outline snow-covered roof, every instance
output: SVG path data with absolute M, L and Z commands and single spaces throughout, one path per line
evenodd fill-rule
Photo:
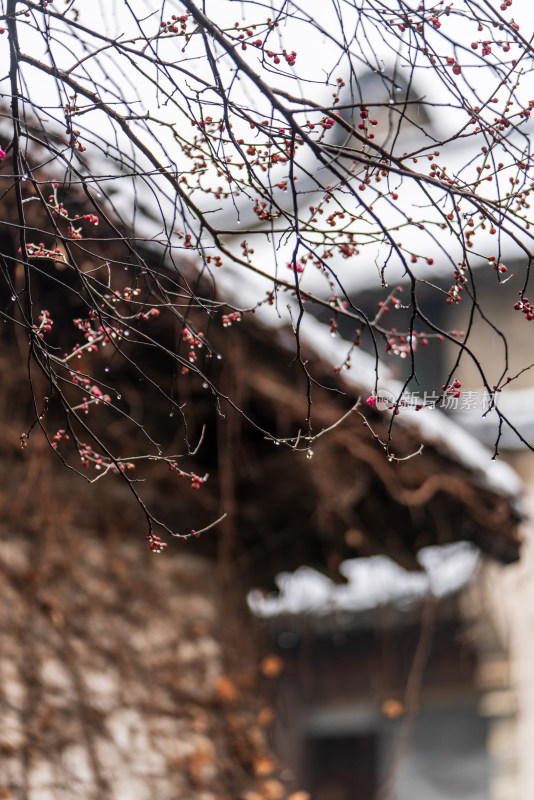
M 395 421 L 399 426 L 410 426 L 423 443 L 438 447 L 454 461 L 478 475 L 485 486 L 505 495 L 516 496 L 521 493 L 521 483 L 516 473 L 505 462 L 492 460 L 490 452 L 475 438 L 437 409 L 428 407 L 418 410 L 407 407 L 402 409 Z M 101 188 L 110 198 L 114 211 L 126 221 L 133 213 L 136 239 L 145 246 L 159 249 L 168 245 L 167 235 L 174 246 L 179 246 L 171 229 L 164 232 L 162 225 L 170 222 L 176 212 L 174 201 L 166 191 L 158 197 L 157 214 L 149 201 L 140 204 L 144 178 L 127 178 L 118 176 L 112 181 L 107 180 L 100 186 L 98 175 L 104 175 L 110 164 L 103 154 L 92 154 L 91 159 L 85 161 L 85 170 L 96 176 L 93 184 L 95 193 Z M 223 268 L 214 270 L 218 297 L 239 309 L 254 308 L 267 291 L 272 291 L 274 287 L 269 271 L 263 275 L 228 262 Z M 364 401 L 377 391 L 395 400 L 400 396 L 402 384 L 393 379 L 391 369 L 360 349 L 351 350 L 351 368 L 342 370 L 343 381 Z M 300 325 L 301 343 L 311 352 L 334 367 L 344 364 L 351 343 L 331 333 L 330 328 L 310 314 L 305 314 Z M 290 333 L 299 314 L 298 304 L 290 293 L 278 291 L 274 305 L 264 303 L 255 310 L 255 319 L 263 326 L 275 332 L 279 342 L 288 349 L 294 349 L 294 339 Z M 488 430 L 495 417 L 488 417 L 483 429 Z M 254 262 L 263 266 L 258 256 Z M 522 403 L 519 399 L 514 408 Z
M 124 173 L 129 153 L 124 152 L 125 164 L 114 170 L 103 140 L 101 152 L 95 147 L 76 164 L 81 172 L 92 175 L 94 191 L 107 195 L 116 211 L 125 221 L 134 223 L 136 237 L 179 256 L 183 253 L 182 242 L 174 228 L 180 208 L 169 184 L 153 170 L 145 176 L 129 177 Z M 491 460 L 491 453 L 435 408 L 424 408 L 418 411 L 403 407 L 394 424 L 412 428 L 424 443 L 437 446 L 456 462 L 479 476 L 485 485 L 508 496 L 516 496 L 520 491 L 520 481 L 514 472 L 504 463 Z M 283 235 L 267 237 L 263 231 L 250 237 L 254 242 L 255 253 L 252 266 L 258 271 L 250 270 L 226 260 L 222 268 L 214 270 L 218 296 L 239 309 L 254 308 L 267 291 L 273 291 L 273 278 L 285 269 L 294 246 Z M 377 364 L 373 358 L 355 348 L 351 354 L 351 369 L 342 371 L 343 381 L 365 400 L 377 390 L 388 393 L 395 399 L 401 394 L 401 384 L 392 379 L 391 371 L 382 364 Z M 306 313 L 300 328 L 301 342 L 312 352 L 335 367 L 343 364 L 351 344 L 332 334 L 328 327 Z M 388 243 L 376 241 L 375 256 L 344 263 L 342 259 L 331 264 L 349 290 L 381 286 L 382 282 L 378 264 L 383 262 Z M 288 346 L 285 332 L 295 324 L 300 309 L 291 293 L 278 291 L 274 305 L 265 304 L 256 309 L 255 316 L 266 328 L 278 331 Z M 421 259 L 411 267 L 419 277 L 432 279 L 440 272 L 439 254 L 453 260 L 453 238 L 448 230 L 439 235 L 429 234 L 412 225 L 403 230 L 403 238 L 423 236 L 432 248 L 424 254 L 434 257 L 434 265 Z M 403 180 L 399 195 L 399 208 L 388 202 L 381 209 L 384 226 L 392 230 L 409 214 L 416 215 L 424 194 L 416 182 Z M 455 140 L 442 147 L 440 156 L 453 174 L 478 154 L 479 139 L 472 137 L 468 140 Z M 307 267 L 298 279 L 302 287 L 321 293 L 324 282 L 324 270 Z M 228 248 L 240 251 L 239 222 L 249 201 L 242 196 L 236 199 L 234 225 L 235 235 L 227 238 Z M 424 69 L 417 88 L 422 97 L 432 90 L 436 102 L 446 102 L 445 89 L 426 82 Z M 396 282 L 404 278 L 400 264 L 390 263 L 387 279 Z M 521 251 L 510 239 L 507 255 L 512 259 Z M 154 11 L 157 7 L 149 2 L 139 1 L 133 6 Z M 454 127 L 452 109 L 442 124 Z M 519 20 L 524 4 L 518 2 L 513 11 Z M 314 2 L 313 13 L 324 14 L 320 4 Z M 491 238 L 488 232 L 478 232 L 486 244 Z M 311 54 L 303 46 L 300 58 L 309 58 Z M 30 44 L 32 33 L 29 28 L 24 34 Z M 110 17 L 108 22 L 112 27 L 120 21 Z M 228 8 L 226 12 L 232 18 L 236 10 Z M 107 11 L 103 8 L 98 12 L 107 18 Z M 312 57 L 310 69 L 318 68 Z M 425 206 L 424 212 L 427 217 L 432 210 Z M 291 277 L 294 273 L 287 271 L 283 278 Z M 510 137 L 522 135 L 511 130 Z M 191 54 L 196 44 L 190 43 Z M 475 170 L 475 160 L 469 168 Z M 66 54 L 67 62 L 73 56 Z M 166 139 L 161 145 L 164 152 Z M 415 238 L 412 246 L 417 250 Z
M 520 497 L 522 489 L 521 481 L 516 472 L 503 460 L 492 460 L 492 452 L 476 438 L 438 409 L 429 407 L 418 409 L 403 406 L 395 420 L 396 425 L 410 427 L 420 439 L 421 443 L 437 447 L 452 460 L 479 476 L 482 483 L 493 490 L 504 495 Z M 319 358 L 330 363 L 334 367 L 344 363 L 351 344 L 340 337 L 331 335 L 329 327 L 311 316 L 303 320 L 301 331 L 301 343 Z M 377 362 L 372 356 L 356 348 L 351 353 L 351 365 L 349 370 L 343 370 L 343 382 L 364 400 L 375 395 Z M 392 378 L 390 370 L 378 361 L 378 396 L 391 398 L 393 404 L 400 395 L 402 384 Z M 284 320 L 281 310 L 280 316 L 262 313 L 256 312 L 262 323 L 273 327 L 282 325 Z M 383 414 L 391 413 L 390 408 L 384 407 Z M 286 303 L 291 309 L 291 303 L 286 299 Z
M 418 431 L 422 443 L 437 445 L 461 465 L 479 474 L 487 486 L 503 494 L 518 495 L 521 490 L 520 480 L 511 468 L 503 462 L 492 461 L 490 452 L 438 409 L 426 408 L 417 411 L 404 407 L 395 423 L 401 425 L 409 425 Z M 125 220 L 134 213 L 135 235 L 140 242 L 158 249 L 168 243 L 161 225 L 165 219 L 170 220 L 175 212 L 174 202 L 166 192 L 160 195 L 156 214 L 150 202 L 140 204 L 138 195 L 142 194 L 143 178 L 127 178 L 117 175 L 115 180 L 102 182 L 102 191 L 109 195 L 115 212 Z M 265 293 L 273 290 L 273 278 L 229 263 L 224 268 L 215 270 L 219 298 L 240 309 L 253 308 Z M 351 351 L 351 369 L 343 371 L 343 379 L 364 400 L 375 393 L 377 377 L 379 390 L 396 399 L 400 394 L 402 386 L 398 381 L 393 380 L 391 370 L 360 349 Z M 310 314 L 305 314 L 300 329 L 302 343 L 318 357 L 336 366 L 344 363 L 351 344 L 337 335 L 332 335 L 328 325 L 323 324 Z M 299 311 L 296 300 L 287 293 L 279 292 L 274 307 L 266 303 L 255 310 L 255 319 L 267 328 L 283 333 L 283 339 L 287 347 L 293 346 L 288 331 L 295 324 Z M 104 175 L 110 165 L 104 155 L 96 153 L 86 162 L 85 170 L 90 169 L 95 178 L 95 194 L 99 188 L 98 174 Z M 464 417 L 475 431 L 489 429 L 494 417 L 488 417 L 479 429 L 473 421 L 474 415 Z M 513 406 L 529 409 L 519 397 Z M 503 396 L 502 407 L 508 407 Z M 261 265 L 261 259 L 257 257 L 255 262 Z M 7 125 L 4 119 L 2 129 Z M 173 242 L 172 230 L 169 235 Z
M 279 593 L 265 596 L 259 590 L 249 593 L 249 606 L 260 617 L 274 617 L 280 615 L 295 615 L 307 613 L 322 615 L 343 611 L 361 613 L 391 605 L 401 611 L 408 610 L 423 600 L 431 598 L 438 600 L 454 595 L 463 589 L 475 574 L 480 558 L 478 549 L 466 542 L 458 542 L 450 545 L 426 547 L 419 552 L 418 559 L 422 568 L 420 572 L 405 570 L 386 556 L 377 556 L 348 560 L 341 565 L 340 572 L 348 579 L 345 585 L 336 585 L 325 576 L 308 567 L 302 567 L 293 573 L 283 572 L 277 578 Z
M 496 397 L 497 406 L 500 412 L 505 415 L 520 433 L 525 440 L 530 443 L 534 443 L 534 387 L 512 391 L 508 391 Z M 490 446 L 494 445 L 499 425 L 497 410 L 493 409 L 483 416 L 472 411 L 468 410 L 458 412 L 455 418 L 460 426 L 479 441 Z M 508 450 L 515 450 L 523 448 L 524 444 L 513 430 L 507 426 L 503 426 L 499 443 L 500 448 Z
M 347 585 L 337 586 L 324 575 L 309 567 L 302 567 L 293 573 L 283 572 L 277 578 L 279 592 L 265 597 L 260 591 L 249 594 L 249 603 L 255 614 L 266 617 L 311 613 L 319 616 L 339 611 L 362 612 L 386 606 L 392 606 L 402 611 L 427 598 L 441 599 L 461 591 L 476 573 L 480 557 L 479 549 L 466 541 L 452 544 L 422 548 L 417 555 L 422 572 L 408 571 L 386 556 L 353 559 L 342 563 L 339 570 L 348 580 Z M 492 460 L 492 452 L 440 410 L 426 407 L 418 411 L 412 408 L 402 408 L 395 424 L 411 427 L 424 445 L 435 446 L 452 460 L 473 473 L 482 485 L 512 499 L 512 503 L 520 507 L 522 484 L 518 475 L 505 461 Z M 312 317 L 304 321 L 301 334 L 303 343 L 320 358 L 334 365 L 344 363 L 350 343 L 329 334 L 329 328 Z M 351 369 L 343 372 L 344 382 L 364 399 L 375 392 L 375 359 L 358 349 L 351 354 Z M 379 395 L 395 399 L 400 395 L 401 384 L 393 380 L 386 367 L 379 365 L 380 374 Z M 386 407 L 382 413 L 390 413 Z

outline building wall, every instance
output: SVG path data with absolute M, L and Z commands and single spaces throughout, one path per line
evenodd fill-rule
M 510 459 L 523 479 L 525 487 L 524 509 L 529 518 L 523 527 L 523 543 L 520 562 L 506 567 L 489 564 L 485 567 L 477 603 L 481 618 L 485 618 L 485 644 L 483 633 L 482 646 L 486 648 L 486 666 L 481 675 L 481 688 L 486 690 L 486 708 L 494 722 L 493 733 L 489 743 L 494 752 L 496 775 L 491 800 L 531 800 L 534 786 L 534 759 L 532 754 L 534 743 L 534 468 L 533 455 L 525 450 Z
M 214 564 L 185 552 L 153 556 L 141 536 L 128 539 L 125 530 L 104 533 L 60 523 L 62 511 L 58 506 L 38 536 L 0 522 L 0 572 L 2 592 L 0 607 L 0 797 L 13 800 L 169 800 L 232 800 L 267 797 L 282 800 L 285 791 L 273 775 L 275 765 L 256 719 L 257 709 L 253 691 L 255 661 L 251 658 L 250 633 Z

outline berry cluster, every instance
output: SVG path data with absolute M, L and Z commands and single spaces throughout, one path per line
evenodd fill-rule
M 42 310 L 38 318 L 39 325 L 32 325 L 32 332 L 40 338 L 44 338 L 44 334 L 50 332 L 52 329 L 53 321 L 50 316 L 49 312 L 46 310 Z
M 163 542 L 159 536 L 153 533 L 149 533 L 146 537 L 147 541 L 148 539 L 150 549 L 152 552 L 157 554 L 162 552 L 168 546 L 167 543 Z
M 521 300 L 517 301 L 514 306 L 514 310 L 519 310 L 525 315 L 525 319 L 529 321 L 534 320 L 534 305 L 532 305 L 526 297 L 521 297 Z M 520 291 L 520 297 L 522 294 Z
M 191 488 L 198 491 L 207 480 L 208 476 L 207 474 L 203 477 L 198 475 L 193 472 L 186 472 L 180 469 L 177 461 L 167 460 L 168 470 L 176 472 L 179 478 L 189 477 L 191 481 Z
M 242 317 L 240 312 L 232 312 L 227 315 L 223 315 L 222 320 L 222 324 L 225 328 L 229 327 L 234 323 L 241 321 Z

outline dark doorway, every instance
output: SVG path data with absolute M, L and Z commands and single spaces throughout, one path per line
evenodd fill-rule
M 308 786 L 312 800 L 373 800 L 377 787 L 378 741 L 376 735 L 366 734 L 362 735 L 309 737 L 306 742 Z

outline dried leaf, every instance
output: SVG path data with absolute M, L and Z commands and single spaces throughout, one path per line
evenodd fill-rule
M 284 663 L 281 657 L 277 655 L 272 654 L 267 656 L 261 661 L 260 668 L 263 675 L 268 678 L 275 678 L 280 675 L 284 668 Z
M 399 701 L 393 698 L 389 698 L 382 703 L 381 710 L 384 715 L 391 719 L 395 719 L 403 715 L 405 711 L 404 705 Z
M 222 675 L 217 678 L 215 687 L 217 696 L 219 700 L 222 704 L 229 705 L 235 703 L 237 696 L 237 690 L 232 680 L 228 676 Z
M 257 717 L 257 723 L 260 727 L 265 728 L 269 727 L 273 722 L 275 718 L 275 713 L 273 709 L 269 707 L 264 707 L 266 708 L 261 709 Z

